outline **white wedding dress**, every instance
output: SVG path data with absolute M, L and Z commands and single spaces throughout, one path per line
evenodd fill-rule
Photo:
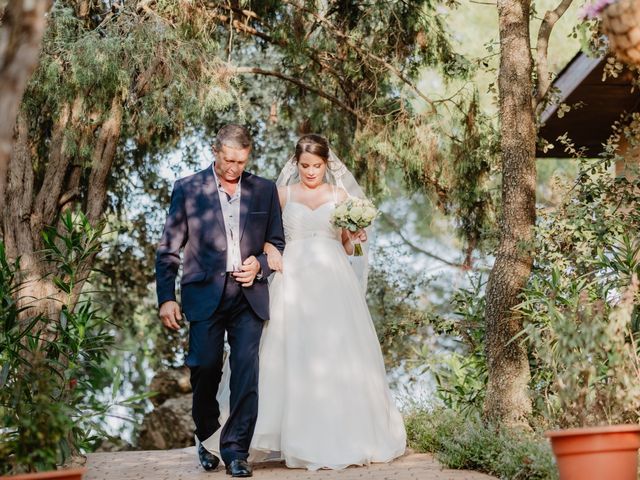
M 260 349 L 259 398 L 258 418 L 251 446 L 250 460 L 284 459 L 287 466 L 314 470 L 322 468 L 338 469 L 375 462 L 387 462 L 405 453 L 406 437 L 402 416 L 395 405 L 387 384 L 384 363 L 378 340 L 361 286 L 340 241 L 341 231 L 332 226 L 329 220 L 336 201 L 326 202 L 313 210 L 288 198 L 283 211 L 286 246 L 283 256 L 283 273 L 276 273 L 270 286 L 270 320 L 265 324 Z M 221 389 L 219 396 L 221 406 L 228 406 L 228 390 Z M 206 448 L 214 447 L 216 438 L 205 443 Z

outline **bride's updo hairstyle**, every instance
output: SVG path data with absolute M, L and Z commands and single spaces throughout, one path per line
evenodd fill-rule
M 299 161 L 302 154 L 307 153 L 318 156 L 324 160 L 325 164 L 329 161 L 330 149 L 327 139 L 322 136 L 315 134 L 306 134 L 299 139 L 296 145 L 295 152 L 295 157 L 296 163 Z

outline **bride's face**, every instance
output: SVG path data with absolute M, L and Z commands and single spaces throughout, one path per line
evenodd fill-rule
M 317 187 L 323 183 L 326 170 L 327 167 L 326 162 L 323 158 L 313 154 L 306 152 L 301 154 L 297 164 L 300 178 L 302 183 L 309 188 Z

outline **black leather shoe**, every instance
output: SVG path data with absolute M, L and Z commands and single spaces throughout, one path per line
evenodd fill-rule
M 219 458 L 204 448 L 204 447 L 201 443 L 198 448 L 198 454 L 199 460 L 202 466 L 206 471 L 210 471 L 216 469 L 220 462 Z
M 237 459 L 232 461 L 229 465 L 226 465 L 226 473 L 234 477 L 252 477 L 252 468 L 246 460 Z

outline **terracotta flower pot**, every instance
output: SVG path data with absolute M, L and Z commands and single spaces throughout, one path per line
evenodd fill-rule
M 13 480 L 82 480 L 82 475 L 86 472 L 86 468 L 75 468 L 73 469 L 66 469 L 25 474 L 21 474 L 14 476 L 6 476 L 0 477 L 0 479 Z
M 638 468 L 638 448 L 640 448 L 640 425 L 620 425 L 589 428 L 582 428 L 550 431 L 545 434 L 551 441 L 552 448 L 556 458 L 561 480 L 636 480 Z

